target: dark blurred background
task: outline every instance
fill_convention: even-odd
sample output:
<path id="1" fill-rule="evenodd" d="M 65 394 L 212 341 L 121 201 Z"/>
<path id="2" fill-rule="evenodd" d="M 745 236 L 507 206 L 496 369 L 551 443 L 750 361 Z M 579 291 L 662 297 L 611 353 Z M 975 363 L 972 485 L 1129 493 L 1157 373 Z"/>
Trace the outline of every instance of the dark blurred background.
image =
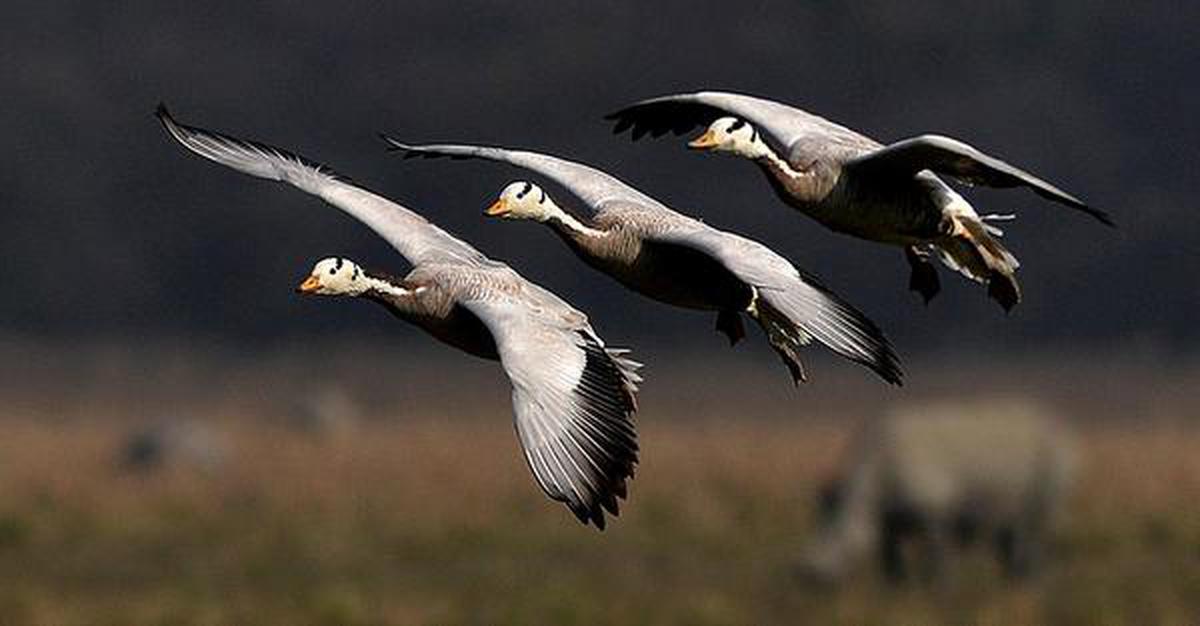
<path id="1" fill-rule="evenodd" d="M 366 306 L 318 305 L 294 296 L 292 288 L 318 258 L 338 253 L 400 273 L 404 262 L 364 226 L 299 192 L 236 174 L 187 154 L 168 141 L 150 113 L 162 99 L 186 122 L 274 143 L 313 158 L 420 212 L 590 312 L 601 332 L 614 341 L 720 346 L 709 316 L 668 309 L 627 291 L 580 263 L 549 233 L 532 225 L 487 222 L 480 212 L 518 171 L 487 163 L 407 162 L 387 153 L 374 134 L 382 129 L 413 141 L 446 140 L 531 147 L 605 168 L 679 210 L 761 240 L 826 281 L 878 321 L 906 356 L 984 346 L 992 352 L 1125 345 L 1169 354 L 1190 353 L 1198 346 L 1196 268 L 1200 250 L 1192 170 L 1200 129 L 1191 117 L 1200 102 L 1197 4 L 1040 2 L 946 6 L 931 2 L 557 3 L 420 2 L 330 5 L 326 3 L 16 3 L 0 26 L 4 153 L 0 174 L 3 286 L 0 326 L 5 334 L 51 338 L 205 335 L 236 342 L 286 342 L 306 333 L 416 334 Z M 1017 212 L 1007 239 L 1021 261 L 1025 301 L 1007 318 L 980 288 L 943 272 L 944 292 L 927 309 L 905 288 L 908 270 L 899 251 L 833 234 L 782 205 L 750 164 L 687 152 L 680 137 L 633 143 L 612 135 L 601 115 L 637 99 L 703 87 L 761 94 L 821 114 L 885 142 L 925 132 L 948 133 L 1039 174 L 1114 215 L 1116 231 L 1022 191 L 969 190 L 979 212 Z"/>

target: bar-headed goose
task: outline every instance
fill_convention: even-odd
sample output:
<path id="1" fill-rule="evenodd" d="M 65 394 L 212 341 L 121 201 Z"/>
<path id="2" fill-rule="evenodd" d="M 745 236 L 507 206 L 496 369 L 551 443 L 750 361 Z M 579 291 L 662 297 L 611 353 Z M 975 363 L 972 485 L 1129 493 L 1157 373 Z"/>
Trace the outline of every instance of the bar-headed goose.
<path id="1" fill-rule="evenodd" d="M 970 204 L 936 175 L 943 175 L 963 183 L 1002 187 L 1027 186 L 1044 197 L 1088 214 L 1111 226 L 1109 216 L 1043 180 L 957 140 L 937 135 L 922 135 L 885 146 L 854 131 L 791 106 L 764 99 L 726 92 L 704 92 L 666 96 L 642 101 L 606 116 L 615 121 L 614 134 L 630 129 L 634 140 L 648 133 L 656 138 L 671 130 L 676 136 L 704 124 L 708 129 L 688 145 L 694 149 L 728 153 L 750 159 L 760 166 L 779 198 L 832 230 L 873 241 L 903 246 L 912 271 L 909 288 L 921 294 L 927 304 L 941 288 L 930 256 L 937 256 L 947 267 L 988 286 L 989 294 L 1008 311 L 1021 299 L 1015 274 L 1019 262 L 998 240 L 1003 232 L 987 222 L 1012 216 L 979 216 Z"/>
<path id="2" fill-rule="evenodd" d="M 677 306 L 718 312 L 716 327 L 734 343 L 745 335 L 740 315 L 745 312 L 760 325 L 797 384 L 806 377 L 798 349 L 814 339 L 847 358 L 870 367 L 887 381 L 899 385 L 902 375 L 899 362 L 887 340 L 869 319 L 764 245 L 681 214 L 606 173 L 578 163 L 534 152 L 461 145 L 409 146 L 384 135 L 389 145 L 409 156 L 478 158 L 502 162 L 533 171 L 559 184 L 592 210 L 591 218 L 576 217 L 559 206 L 538 186 L 525 180 L 507 185 L 487 214 L 512 219 L 531 219 L 549 225 L 583 261 L 643 295 Z"/>
<path id="3" fill-rule="evenodd" d="M 605 528 L 604 510 L 618 514 L 617 498 L 626 498 L 626 480 L 633 475 L 638 449 L 633 421 L 638 364 L 625 356 L 626 350 L 607 348 L 583 314 L 559 298 L 400 205 L 348 182 L 323 166 L 277 148 L 177 123 L 161 105 L 156 114 L 172 137 L 193 153 L 253 176 L 285 182 L 319 197 L 361 221 L 390 243 L 414 266 L 411 272 L 400 281 L 371 275 L 349 260 L 333 258 L 320 261 L 298 289 L 305 294 L 361 297 L 380 303 L 397 316 L 424 329 L 437 338 L 474 355 L 500 361 L 511 382 L 516 426 L 527 462 L 541 487 L 551 499 L 564 502 L 581 521 Z"/>

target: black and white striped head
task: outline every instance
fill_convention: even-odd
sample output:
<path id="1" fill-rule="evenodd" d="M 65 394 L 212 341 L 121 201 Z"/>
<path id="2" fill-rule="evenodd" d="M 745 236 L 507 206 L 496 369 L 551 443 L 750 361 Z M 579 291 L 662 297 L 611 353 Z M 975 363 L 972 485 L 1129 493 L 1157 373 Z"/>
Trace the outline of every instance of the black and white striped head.
<path id="1" fill-rule="evenodd" d="M 701 136 L 690 142 L 688 146 L 693 149 L 720 152 L 727 152 L 750 158 L 756 158 L 762 155 L 765 145 L 761 140 L 757 130 L 749 123 L 744 120 L 733 117 L 724 117 L 716 119 Z"/>
<path id="2" fill-rule="evenodd" d="M 301 293 L 315 295 L 342 296 L 356 296 L 361 294 L 369 287 L 369 282 L 360 266 L 347 259 L 338 257 L 332 257 L 323 259 L 316 263 L 310 275 L 296 289 Z"/>
<path id="3" fill-rule="evenodd" d="M 556 206 L 539 186 L 527 181 L 518 181 L 509 184 L 503 189 L 498 198 L 485 212 L 489 216 L 501 217 L 507 219 L 531 219 L 543 222 L 554 214 Z"/>

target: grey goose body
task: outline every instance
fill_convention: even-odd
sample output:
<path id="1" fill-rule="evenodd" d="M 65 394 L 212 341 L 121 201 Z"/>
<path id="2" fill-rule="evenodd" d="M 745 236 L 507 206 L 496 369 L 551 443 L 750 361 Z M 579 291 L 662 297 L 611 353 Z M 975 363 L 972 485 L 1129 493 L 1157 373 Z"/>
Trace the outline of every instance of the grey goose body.
<path id="1" fill-rule="evenodd" d="M 871 241 L 903 246 L 913 272 L 909 285 L 929 302 L 941 287 L 929 258 L 939 258 L 947 267 L 989 287 L 989 292 L 1007 311 L 1021 299 L 1015 273 L 1019 262 L 998 240 L 1001 233 L 991 221 L 999 216 L 979 216 L 964 198 L 939 177 L 944 176 L 965 184 L 1007 188 L 1024 186 L 1047 199 L 1082 212 L 1112 226 L 1109 216 L 1048 182 L 956 139 L 937 135 L 923 135 L 886 145 L 824 118 L 778 102 L 735 93 L 709 91 L 665 96 L 641 101 L 606 116 L 615 121 L 614 134 L 630 131 L 634 141 L 647 134 L 656 138 L 670 132 L 679 135 L 705 125 L 709 131 L 689 144 L 694 148 L 728 152 L 753 160 L 764 173 L 773 190 L 784 202 L 832 230 Z"/>
<path id="2" fill-rule="evenodd" d="M 370 275 L 349 260 L 331 258 L 320 261 L 299 290 L 310 294 L 358 296 L 378 302 L 398 317 L 422 327 L 437 338 L 476 356 L 500 361 L 511 382 L 515 423 L 525 457 L 538 483 L 550 498 L 565 503 L 580 521 L 605 528 L 605 513 L 618 514 L 617 498 L 624 498 L 639 455 L 633 421 L 639 364 L 627 358 L 625 350 L 609 348 L 593 330 L 586 316 L 547 290 L 523 278 L 508 266 L 493 260 L 404 207 L 353 184 L 319 164 L 274 147 L 179 123 L 160 105 L 156 115 L 172 138 L 197 155 L 256 177 L 284 182 L 317 196 L 358 219 L 394 246 L 414 267 L 402 280 Z"/>
<path id="3" fill-rule="evenodd" d="M 871 368 L 887 381 L 899 385 L 902 375 L 898 359 L 882 332 L 863 314 L 764 244 L 713 227 L 676 211 L 605 172 L 570 160 L 529 151 L 466 145 L 409 145 L 384 135 L 390 146 L 410 157 L 478 158 L 510 164 L 536 173 L 560 185 L 591 211 L 591 216 L 579 217 L 559 208 L 540 187 L 528 182 L 511 183 L 488 212 L 494 216 L 532 219 L 549 225 L 586 264 L 606 273 L 634 291 L 668 304 L 718 312 L 717 328 L 735 342 L 743 336 L 742 313 L 757 322 L 797 383 L 806 377 L 799 350 L 815 339 L 840 355 Z"/>

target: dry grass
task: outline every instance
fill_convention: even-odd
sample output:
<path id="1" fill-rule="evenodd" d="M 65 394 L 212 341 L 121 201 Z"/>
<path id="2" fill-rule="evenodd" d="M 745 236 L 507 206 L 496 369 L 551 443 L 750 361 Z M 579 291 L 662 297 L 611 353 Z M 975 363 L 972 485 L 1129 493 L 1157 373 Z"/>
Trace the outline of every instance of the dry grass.
<path id="1" fill-rule="evenodd" d="M 42 624 L 374 624 L 572 624 L 892 623 L 1097 624 L 1195 623 L 1200 614 L 1200 433 L 1189 413 L 1196 405 L 1159 406 L 1153 422 L 1113 421 L 1080 426 L 1085 466 L 1047 572 L 1032 584 L 1005 586 L 982 552 L 954 563 L 956 575 L 936 587 L 888 588 L 866 568 L 841 589 L 812 589 L 792 575 L 797 553 L 809 534 L 810 499 L 816 482 L 834 463 L 849 428 L 827 418 L 784 418 L 745 402 L 757 389 L 730 389 L 734 404 L 712 405 L 705 381 L 672 380 L 678 399 L 647 389 L 640 426 L 643 459 L 623 514 L 603 533 L 578 525 L 562 506 L 544 500 L 519 457 L 501 386 L 484 382 L 495 372 L 469 365 L 459 381 L 384 382 L 362 374 L 378 365 L 371 354 L 324 362 L 326 383 L 343 385 L 372 406 L 356 424 L 317 434 L 288 427 L 289 400 L 312 381 L 289 356 L 248 364 L 238 359 L 184 360 L 174 371 L 158 357 L 79 368 L 83 383 L 55 390 L 52 363 L 11 369 L 0 433 L 0 622 Z M 214 470 L 180 462 L 146 473 L 120 467 L 119 451 L 130 428 L 168 411 L 210 423 L 228 443 L 227 460 Z M 811 398 L 821 416 L 884 401 L 849 393 L 854 402 L 829 396 Z M 133 372 L 151 372 L 165 383 L 140 391 Z M 428 391 L 479 384 L 474 393 L 460 398 Z"/>

